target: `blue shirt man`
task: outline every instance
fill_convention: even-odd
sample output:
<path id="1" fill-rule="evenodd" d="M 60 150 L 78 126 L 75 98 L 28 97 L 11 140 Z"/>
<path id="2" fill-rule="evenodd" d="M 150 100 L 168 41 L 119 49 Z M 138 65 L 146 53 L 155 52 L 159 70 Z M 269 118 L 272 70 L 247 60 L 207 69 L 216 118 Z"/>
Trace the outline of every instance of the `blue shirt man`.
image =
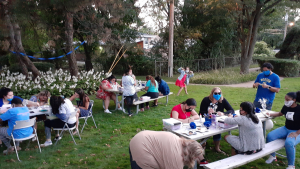
<path id="1" fill-rule="evenodd" d="M 159 89 L 158 87 L 159 92 L 160 92 L 164 95 L 168 95 L 170 92 L 169 86 L 168 85 L 165 81 L 161 79 L 161 81 L 159 83 Z"/>
<path id="2" fill-rule="evenodd" d="M 266 108 L 267 110 L 271 110 L 274 98 L 275 98 L 275 94 L 279 92 L 281 86 L 280 85 L 280 79 L 278 75 L 273 72 L 272 73 L 273 67 L 274 66 L 270 63 L 264 63 L 262 66 L 263 72 L 258 75 L 253 85 L 253 88 L 257 88 L 257 91 L 256 96 L 254 102 L 255 107 L 262 108 L 261 105 L 261 103 L 259 101 L 260 99 L 263 100 L 263 98 L 266 99 Z"/>
<path id="3" fill-rule="evenodd" d="M 15 130 L 13 132 L 13 128 L 17 121 L 29 120 L 29 109 L 26 107 L 22 107 L 22 101 L 19 99 L 18 98 L 14 98 L 11 102 L 13 108 L 10 109 L 0 116 L 0 122 L 4 121 L 8 121 L 8 127 L 1 127 L 0 130 L 0 138 L 2 141 L 7 147 L 7 148 L 11 148 L 9 136 L 10 137 L 12 133 L 14 137 L 15 138 L 24 138 L 30 136 L 33 132 L 33 128 L 31 127 Z"/>

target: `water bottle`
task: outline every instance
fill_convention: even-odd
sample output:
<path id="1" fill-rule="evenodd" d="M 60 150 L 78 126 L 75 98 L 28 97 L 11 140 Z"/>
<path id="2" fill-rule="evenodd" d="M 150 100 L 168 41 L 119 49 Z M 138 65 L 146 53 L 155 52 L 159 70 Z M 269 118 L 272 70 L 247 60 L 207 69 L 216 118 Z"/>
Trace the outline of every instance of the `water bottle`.
<path id="1" fill-rule="evenodd" d="M 212 114 L 211 123 L 212 121 L 212 127 L 215 128 L 216 128 L 217 124 L 216 123 L 216 115 L 214 114 Z"/>

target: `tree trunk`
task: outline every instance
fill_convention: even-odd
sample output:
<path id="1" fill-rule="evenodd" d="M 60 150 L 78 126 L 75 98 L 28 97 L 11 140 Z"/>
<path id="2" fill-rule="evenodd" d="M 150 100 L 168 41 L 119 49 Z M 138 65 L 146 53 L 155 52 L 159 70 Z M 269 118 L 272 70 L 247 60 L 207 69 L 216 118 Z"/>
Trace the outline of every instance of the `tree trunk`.
<path id="1" fill-rule="evenodd" d="M 21 33 L 20 29 L 19 24 L 15 22 L 13 25 L 15 36 L 14 36 L 16 44 L 15 42 L 15 48 L 17 52 L 20 52 L 25 53 L 25 51 L 23 47 L 21 37 Z M 31 70 L 33 75 L 33 79 L 34 79 L 41 74 L 39 72 L 38 70 L 35 66 L 27 56 L 23 56 L 20 54 L 18 54 L 21 59 L 26 66 Z M 26 75 L 27 77 L 28 75 L 28 71 Z"/>
<path id="2" fill-rule="evenodd" d="M 89 44 L 85 43 L 83 45 L 86 57 L 85 62 L 86 71 L 88 71 L 94 68 L 93 67 L 91 60 L 91 54 L 89 50 L 88 45 Z M 84 40 L 83 36 L 79 33 L 77 33 L 78 36 L 80 41 L 83 42 Z"/>
<path id="3" fill-rule="evenodd" d="M 251 21 L 249 21 L 250 25 L 249 26 L 249 31 L 246 37 L 247 38 L 242 39 L 241 42 L 241 51 L 242 49 L 241 58 L 241 62 L 240 73 L 245 74 L 249 73 L 249 68 L 251 64 L 252 60 L 253 52 L 254 54 L 254 49 L 256 41 L 256 37 L 262 14 L 261 11 L 262 4 L 257 4 L 256 9 L 253 13 L 253 17 Z"/>
<path id="4" fill-rule="evenodd" d="M 73 25 L 73 14 L 70 12 L 66 12 L 65 15 L 65 32 L 66 46 L 66 50 L 67 52 L 74 51 L 71 54 L 67 55 L 67 57 L 69 64 L 69 68 L 71 76 L 78 76 L 78 70 L 77 63 L 73 46 L 73 32 L 74 34 Z"/>

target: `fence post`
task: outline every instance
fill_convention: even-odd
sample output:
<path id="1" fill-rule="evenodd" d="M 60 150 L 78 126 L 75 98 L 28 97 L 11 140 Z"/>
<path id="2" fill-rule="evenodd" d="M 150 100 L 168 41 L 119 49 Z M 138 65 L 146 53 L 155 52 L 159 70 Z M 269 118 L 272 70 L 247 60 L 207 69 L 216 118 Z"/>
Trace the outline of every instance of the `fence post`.
<path id="1" fill-rule="evenodd" d="M 155 62 L 155 76 L 157 76 L 156 63 L 156 59 Z"/>
<path id="2" fill-rule="evenodd" d="M 198 73 L 199 71 L 199 59 L 198 61 Z"/>

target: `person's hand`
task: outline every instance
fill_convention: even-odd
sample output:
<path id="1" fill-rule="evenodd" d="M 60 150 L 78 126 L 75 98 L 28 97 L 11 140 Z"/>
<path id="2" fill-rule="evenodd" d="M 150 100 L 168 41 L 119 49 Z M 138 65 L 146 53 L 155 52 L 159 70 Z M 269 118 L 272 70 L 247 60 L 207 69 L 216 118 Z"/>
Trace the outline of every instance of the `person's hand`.
<path id="1" fill-rule="evenodd" d="M 268 112 L 265 114 L 271 117 L 271 114 Z"/>
<path id="2" fill-rule="evenodd" d="M 240 116 L 236 114 L 234 117 L 238 117 Z"/>
<path id="3" fill-rule="evenodd" d="M 268 88 L 270 86 L 268 85 L 264 83 L 265 84 L 262 84 L 263 89 L 264 88 Z"/>
<path id="4" fill-rule="evenodd" d="M 193 74 L 193 71 L 190 71 L 190 74 Z"/>
<path id="5" fill-rule="evenodd" d="M 194 122 L 194 118 L 192 117 L 190 117 L 188 121 L 189 123 Z"/>
<path id="6" fill-rule="evenodd" d="M 210 109 L 209 107 L 208 112 L 209 115 L 213 113 L 214 111 L 211 107 Z"/>
<path id="7" fill-rule="evenodd" d="M 40 105 L 37 101 L 36 103 L 36 107 L 40 107 Z"/>
<path id="8" fill-rule="evenodd" d="M 76 98 L 79 98 L 79 94 L 75 92 L 74 95 Z"/>
<path id="9" fill-rule="evenodd" d="M 217 113 L 219 116 L 223 116 L 225 114 L 219 111 Z"/>
<path id="10" fill-rule="evenodd" d="M 293 132 L 289 134 L 288 137 L 291 138 L 295 138 L 296 139 L 298 135 L 296 132 Z"/>
<path id="11" fill-rule="evenodd" d="M 257 81 L 254 85 L 256 88 L 260 85 Z"/>
<path id="12" fill-rule="evenodd" d="M 232 118 L 234 116 L 232 114 L 228 114 L 228 117 Z"/>

